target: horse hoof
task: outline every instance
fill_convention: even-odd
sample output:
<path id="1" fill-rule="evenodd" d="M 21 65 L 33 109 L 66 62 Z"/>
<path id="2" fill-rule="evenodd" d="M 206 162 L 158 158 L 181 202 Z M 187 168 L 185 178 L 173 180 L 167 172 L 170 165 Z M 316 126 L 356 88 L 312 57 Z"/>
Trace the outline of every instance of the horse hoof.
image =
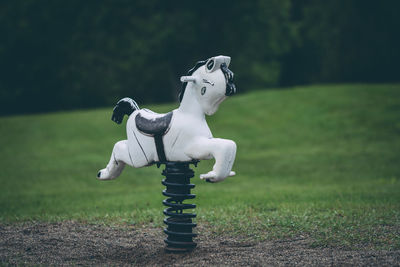
<path id="1" fill-rule="evenodd" d="M 106 168 L 101 170 L 100 170 L 97 175 L 97 178 L 100 180 L 112 180 L 116 178 L 116 176 L 111 176 Z"/>

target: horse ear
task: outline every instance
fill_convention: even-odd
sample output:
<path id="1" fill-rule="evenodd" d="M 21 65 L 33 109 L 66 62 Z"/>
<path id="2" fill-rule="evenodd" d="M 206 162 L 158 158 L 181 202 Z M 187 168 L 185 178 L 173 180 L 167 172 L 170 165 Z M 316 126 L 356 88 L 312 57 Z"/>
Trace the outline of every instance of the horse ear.
<path id="1" fill-rule="evenodd" d="M 220 56 L 213 57 L 207 60 L 206 64 L 206 71 L 210 73 L 220 68 L 221 64 L 225 63 L 227 67 L 229 66 L 231 59 L 229 56 L 224 56 L 220 55 Z"/>
<path id="2" fill-rule="evenodd" d="M 210 58 L 205 65 L 206 65 L 206 71 L 209 72 L 213 72 L 215 69 L 216 63 L 215 65 L 216 61 L 215 63 L 215 58 L 213 57 L 214 58 Z"/>
<path id="3" fill-rule="evenodd" d="M 225 63 L 228 68 L 231 60 L 232 59 L 228 56 L 225 56 L 221 55 L 216 57 L 215 57 L 217 61 L 219 67 L 222 63 Z"/>
<path id="4" fill-rule="evenodd" d="M 223 57 L 223 64 L 224 62 L 227 66 L 228 68 L 229 66 L 231 61 L 231 57 L 227 56 L 220 56 Z"/>

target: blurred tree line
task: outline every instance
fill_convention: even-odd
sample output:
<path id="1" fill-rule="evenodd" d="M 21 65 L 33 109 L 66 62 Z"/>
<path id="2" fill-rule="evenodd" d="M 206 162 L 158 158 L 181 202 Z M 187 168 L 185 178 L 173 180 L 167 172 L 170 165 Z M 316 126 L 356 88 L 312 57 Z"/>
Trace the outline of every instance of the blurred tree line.
<path id="1" fill-rule="evenodd" d="M 236 84 L 240 93 L 259 88 L 281 87 L 300 84 L 327 82 L 391 82 L 400 80 L 398 63 L 400 59 L 399 20 L 396 16 L 400 6 L 400 1 L 392 0 L 375 1 L 369 0 L 318 0 L 210 1 L 120 0 L 86 1 L 26 0 L 22 1 L 4 0 L 0 2 L 0 67 L 0 114 L 9 114 L 93 107 L 112 105 L 121 97 L 130 96 L 140 104 L 163 102 L 176 100 L 180 85 L 179 78 L 199 60 L 220 54 L 232 56 L 231 68 L 235 73 Z"/>

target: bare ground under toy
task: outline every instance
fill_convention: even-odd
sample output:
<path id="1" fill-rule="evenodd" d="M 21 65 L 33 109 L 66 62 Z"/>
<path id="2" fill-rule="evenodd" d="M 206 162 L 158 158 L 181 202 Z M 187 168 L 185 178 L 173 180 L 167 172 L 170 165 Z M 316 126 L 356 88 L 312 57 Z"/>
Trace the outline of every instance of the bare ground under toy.
<path id="1" fill-rule="evenodd" d="M 361 247 L 357 250 L 348 250 L 339 247 L 315 248 L 311 246 L 313 239 L 301 236 L 290 239 L 266 241 L 247 241 L 238 237 L 232 237 L 221 235 L 216 235 L 204 228 L 199 230 L 202 234 L 196 239 L 198 246 L 192 253 L 178 254 L 165 253 L 163 240 L 165 237 L 160 228 L 114 227 L 79 223 L 70 221 L 58 223 L 30 223 L 6 225 L 0 225 L 0 264 L 35 265 L 108 265 L 171 266 L 193 265 L 198 266 L 221 265 L 272 266 L 289 265 L 317 265 L 321 266 L 332 265 L 394 266 L 400 264 L 400 250 L 387 251 L 383 250 L 373 250 Z"/>

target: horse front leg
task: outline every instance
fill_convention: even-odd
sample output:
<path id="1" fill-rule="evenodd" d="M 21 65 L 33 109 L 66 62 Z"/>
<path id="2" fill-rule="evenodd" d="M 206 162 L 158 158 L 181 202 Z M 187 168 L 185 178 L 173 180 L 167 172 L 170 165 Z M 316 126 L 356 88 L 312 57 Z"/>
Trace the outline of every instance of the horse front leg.
<path id="1" fill-rule="evenodd" d="M 120 175 L 124 168 L 126 164 L 130 164 L 130 160 L 128 148 L 127 140 L 123 140 L 116 143 L 111 154 L 110 160 L 106 167 L 98 172 L 97 177 L 98 179 L 103 180 L 109 180 L 117 178 Z"/>
<path id="2" fill-rule="evenodd" d="M 236 144 L 231 140 L 216 138 L 197 138 L 194 143 L 187 147 L 185 154 L 194 159 L 208 159 L 212 157 L 216 160 L 212 170 L 205 174 L 200 174 L 200 179 L 212 182 L 219 182 L 225 179 L 230 176 L 234 176 L 235 172 L 232 171 L 232 167 L 235 159 L 236 153 Z"/>

